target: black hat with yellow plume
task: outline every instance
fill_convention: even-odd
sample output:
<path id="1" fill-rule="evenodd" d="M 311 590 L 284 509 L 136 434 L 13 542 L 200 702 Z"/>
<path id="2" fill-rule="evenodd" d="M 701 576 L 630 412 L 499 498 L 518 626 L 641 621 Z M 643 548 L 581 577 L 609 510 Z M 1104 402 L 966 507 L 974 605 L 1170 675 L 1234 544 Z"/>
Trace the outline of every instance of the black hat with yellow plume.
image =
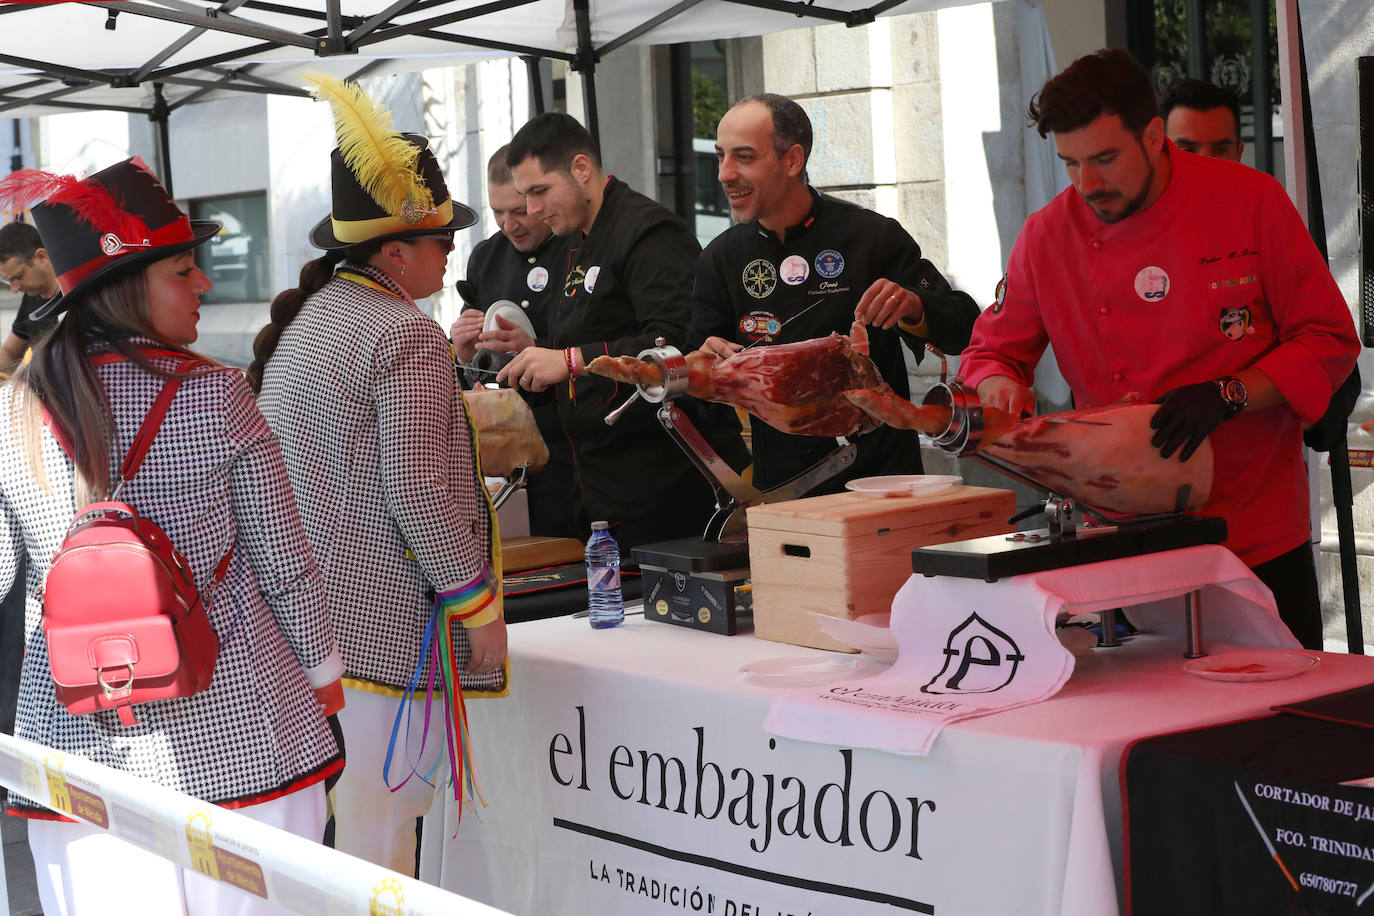
<path id="1" fill-rule="evenodd" d="M 406 238 L 465 228 L 478 222 L 476 212 L 450 198 L 442 173 L 425 136 L 394 132 L 390 113 L 367 96 L 360 86 L 323 74 L 308 76 L 315 97 L 329 102 L 333 110 L 338 146 L 331 154 L 332 211 L 311 230 L 310 243 L 321 249 L 334 250 L 374 241 Z"/>

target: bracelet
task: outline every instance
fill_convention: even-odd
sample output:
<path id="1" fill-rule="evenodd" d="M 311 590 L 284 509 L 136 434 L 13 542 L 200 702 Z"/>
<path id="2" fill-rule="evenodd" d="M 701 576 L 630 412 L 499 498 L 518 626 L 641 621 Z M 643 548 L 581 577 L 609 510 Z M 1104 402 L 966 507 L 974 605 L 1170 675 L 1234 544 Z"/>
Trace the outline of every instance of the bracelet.
<path id="1" fill-rule="evenodd" d="M 564 352 L 565 361 L 568 371 L 568 378 L 571 380 L 578 378 L 578 373 L 574 354 L 575 352 L 575 347 L 568 347 Z"/>

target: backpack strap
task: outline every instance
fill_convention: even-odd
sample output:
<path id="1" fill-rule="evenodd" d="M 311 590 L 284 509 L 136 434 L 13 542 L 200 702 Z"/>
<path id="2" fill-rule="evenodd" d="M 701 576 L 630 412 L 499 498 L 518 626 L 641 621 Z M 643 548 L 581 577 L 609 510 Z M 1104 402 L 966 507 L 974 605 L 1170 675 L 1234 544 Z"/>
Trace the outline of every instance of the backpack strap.
<path id="1" fill-rule="evenodd" d="M 115 492 L 135 475 L 155 440 L 161 425 L 184 378 L 180 375 L 175 375 L 167 379 L 144 419 L 121 466 L 119 479 Z M 169 357 L 177 359 L 173 371 L 179 373 L 205 361 L 178 351 L 148 348 L 140 351 L 148 357 Z M 70 460 L 74 455 L 74 448 L 65 430 L 52 422 L 49 412 L 44 406 L 43 421 Z M 100 353 L 90 359 L 93 366 L 107 365 L 127 361 L 127 357 L 117 352 Z"/>

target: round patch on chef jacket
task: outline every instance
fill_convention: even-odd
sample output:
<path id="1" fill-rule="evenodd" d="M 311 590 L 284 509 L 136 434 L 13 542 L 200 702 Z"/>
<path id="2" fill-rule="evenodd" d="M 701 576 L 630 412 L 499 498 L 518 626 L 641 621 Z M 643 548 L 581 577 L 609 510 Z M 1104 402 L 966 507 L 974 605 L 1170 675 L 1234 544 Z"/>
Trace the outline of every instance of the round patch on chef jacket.
<path id="1" fill-rule="evenodd" d="M 1244 305 L 1240 307 L 1226 307 L 1221 310 L 1218 327 L 1223 336 L 1234 341 L 1238 341 L 1255 332 L 1250 309 Z"/>
<path id="2" fill-rule="evenodd" d="M 1134 288 L 1140 298 L 1148 302 L 1160 301 L 1167 296 L 1170 283 L 1168 274 L 1161 268 L 1153 265 L 1140 269 L 1134 280 Z"/>
<path id="3" fill-rule="evenodd" d="M 784 283 L 791 286 L 799 285 L 806 280 L 810 272 L 810 267 L 806 259 L 797 255 L 790 255 L 782 261 L 780 268 L 781 278 Z"/>
<path id="4" fill-rule="evenodd" d="M 815 267 L 818 274 L 827 279 L 832 279 L 838 276 L 843 272 L 845 265 L 845 259 L 837 250 L 827 249 L 820 252 L 815 259 Z"/>
<path id="5" fill-rule="evenodd" d="M 777 278 L 777 272 L 772 263 L 764 259 L 754 259 L 746 265 L 742 273 L 742 283 L 746 291 L 751 297 L 759 299 L 765 298 L 773 292 L 776 286 Z"/>
<path id="6" fill-rule="evenodd" d="M 549 279 L 549 271 L 544 267 L 540 266 L 536 266 L 529 271 L 527 275 L 527 285 L 530 290 L 534 292 L 542 292 L 547 286 Z"/>
<path id="7" fill-rule="evenodd" d="M 599 266 L 593 266 L 587 269 L 583 284 L 585 289 L 589 293 L 593 292 L 599 275 Z"/>
<path id="8" fill-rule="evenodd" d="M 1007 290 L 1007 276 L 1004 274 L 1003 278 L 996 284 L 995 291 L 995 298 L 991 308 L 992 314 L 997 314 L 1002 310 Z"/>

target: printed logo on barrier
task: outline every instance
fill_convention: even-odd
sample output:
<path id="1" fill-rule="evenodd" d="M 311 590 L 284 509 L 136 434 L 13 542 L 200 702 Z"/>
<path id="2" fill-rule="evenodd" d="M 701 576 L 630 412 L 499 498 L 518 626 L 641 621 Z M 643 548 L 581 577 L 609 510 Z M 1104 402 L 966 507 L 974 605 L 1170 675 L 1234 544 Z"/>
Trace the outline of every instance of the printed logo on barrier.
<path id="1" fill-rule="evenodd" d="M 201 809 L 190 813 L 187 818 L 186 834 L 190 853 L 192 869 L 219 881 L 219 874 L 214 849 L 211 817 L 208 811 Z"/>
<path id="2" fill-rule="evenodd" d="M 943 652 L 945 656 L 944 665 L 931 681 L 921 688 L 922 692 L 939 694 L 995 692 L 1011 684 L 1020 663 L 1026 658 L 1010 636 L 974 613 L 950 632 Z"/>
<path id="3" fill-rule="evenodd" d="M 765 298 L 773 292 L 776 286 L 777 278 L 777 273 L 772 263 L 764 259 L 756 259 L 749 262 L 745 267 L 742 273 L 742 282 L 746 291 L 751 297 L 759 299 Z"/>
<path id="4" fill-rule="evenodd" d="M 1147 266 L 1138 272 L 1134 281 L 1134 287 L 1137 294 L 1141 299 L 1150 302 L 1161 300 L 1167 296 L 1169 289 L 1169 276 L 1163 269 L 1156 266 Z"/>
<path id="5" fill-rule="evenodd" d="M 1251 310 L 1246 306 L 1239 307 L 1226 307 L 1221 310 L 1218 325 L 1220 331 L 1223 336 L 1233 341 L 1238 341 L 1255 332 L 1252 322 Z"/>
<path id="6" fill-rule="evenodd" d="M 402 887 L 398 879 L 388 878 L 377 883 L 373 889 L 369 906 L 369 916 L 404 916 L 404 896 Z"/>
<path id="7" fill-rule="evenodd" d="M 781 262 L 780 269 L 781 279 L 785 284 L 793 286 L 799 285 L 806 280 L 810 272 L 810 267 L 805 258 L 797 255 L 790 255 Z"/>
<path id="8" fill-rule="evenodd" d="M 837 250 L 827 249 L 820 252 L 815 259 L 815 267 L 818 274 L 827 279 L 832 279 L 838 276 L 843 272 L 845 265 L 845 259 Z"/>
<path id="9" fill-rule="evenodd" d="M 542 292 L 547 286 L 549 278 L 549 272 L 544 266 L 536 266 L 529 271 L 527 275 L 527 285 L 530 290 L 536 292 Z"/>
<path id="10" fill-rule="evenodd" d="M 49 802 L 51 806 L 69 814 L 73 813 L 72 801 L 64 769 L 65 755 L 57 754 L 44 756 L 44 765 L 47 778 Z"/>
<path id="11" fill-rule="evenodd" d="M 259 863 L 231 850 L 215 845 L 210 811 L 198 808 L 187 816 L 186 834 L 193 869 L 214 879 L 263 899 L 268 898 L 265 875 Z"/>

